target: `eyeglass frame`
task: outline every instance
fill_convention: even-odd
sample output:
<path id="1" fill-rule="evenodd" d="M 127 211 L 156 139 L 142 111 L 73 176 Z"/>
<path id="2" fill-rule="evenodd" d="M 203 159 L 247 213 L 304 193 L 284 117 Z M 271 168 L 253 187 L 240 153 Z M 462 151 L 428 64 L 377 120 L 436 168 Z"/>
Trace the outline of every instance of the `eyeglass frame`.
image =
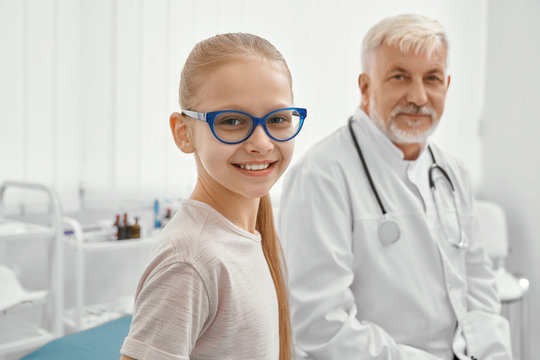
<path id="1" fill-rule="evenodd" d="M 307 108 L 289 107 L 287 108 L 281 108 L 268 113 L 262 117 L 255 117 L 247 112 L 236 110 L 227 110 L 208 112 L 200 112 L 188 110 L 181 110 L 181 113 L 194 119 L 204 121 L 208 124 L 215 138 L 221 142 L 227 144 L 238 144 L 244 142 L 252 135 L 258 125 L 262 126 L 266 134 L 272 139 L 279 142 L 285 142 L 290 140 L 297 136 L 302 127 L 307 114 Z M 223 113 L 227 113 L 228 112 L 232 112 L 247 115 L 252 119 L 253 125 L 251 129 L 248 133 L 242 140 L 234 142 L 228 142 L 218 137 L 214 128 L 214 121 L 217 116 Z M 300 123 L 298 128 L 294 135 L 286 139 L 278 139 L 272 136 L 267 129 L 266 122 L 268 118 L 273 114 L 285 110 L 293 110 L 297 111 L 300 117 Z"/>

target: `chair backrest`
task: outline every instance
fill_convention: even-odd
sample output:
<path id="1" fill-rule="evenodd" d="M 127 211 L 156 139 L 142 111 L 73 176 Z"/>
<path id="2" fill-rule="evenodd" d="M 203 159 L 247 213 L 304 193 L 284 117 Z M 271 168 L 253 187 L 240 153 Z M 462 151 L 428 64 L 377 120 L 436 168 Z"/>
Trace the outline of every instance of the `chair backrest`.
<path id="1" fill-rule="evenodd" d="M 486 251 L 489 257 L 493 260 L 497 267 L 504 265 L 504 260 L 508 257 L 509 249 L 509 245 L 507 231 L 506 215 L 502 207 L 494 202 L 482 200 L 478 200 L 476 204 L 476 217 L 474 225 L 473 236 L 478 238 Z"/>

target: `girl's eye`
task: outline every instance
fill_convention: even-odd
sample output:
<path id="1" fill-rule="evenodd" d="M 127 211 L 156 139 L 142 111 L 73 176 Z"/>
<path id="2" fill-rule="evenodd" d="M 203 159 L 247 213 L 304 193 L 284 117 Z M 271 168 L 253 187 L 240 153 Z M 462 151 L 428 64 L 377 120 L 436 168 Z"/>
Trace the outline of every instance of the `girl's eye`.
<path id="1" fill-rule="evenodd" d="M 268 119 L 268 123 L 273 124 L 279 124 L 287 121 L 288 120 L 284 117 L 280 116 L 276 116 Z"/>
<path id="2" fill-rule="evenodd" d="M 220 120 L 219 123 L 221 125 L 232 125 L 230 126 L 241 125 L 243 122 L 243 120 L 235 117 L 228 117 Z"/>

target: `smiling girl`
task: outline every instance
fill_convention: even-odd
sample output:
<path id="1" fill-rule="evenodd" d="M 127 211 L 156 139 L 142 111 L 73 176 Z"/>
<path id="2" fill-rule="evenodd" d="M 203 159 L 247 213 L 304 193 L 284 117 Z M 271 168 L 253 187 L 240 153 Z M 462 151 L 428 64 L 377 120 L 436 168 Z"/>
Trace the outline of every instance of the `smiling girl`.
<path id="1" fill-rule="evenodd" d="M 198 181 L 189 199 L 184 200 L 181 207 L 161 234 L 149 265 L 144 271 L 136 292 L 135 309 L 130 330 L 121 350 L 124 359 L 290 359 L 292 346 L 287 295 L 281 247 L 274 228 L 272 209 L 268 192 L 289 165 L 293 151 L 295 137 L 301 129 L 307 110 L 293 107 L 292 76 L 283 57 L 268 41 L 250 34 L 235 33 L 214 36 L 197 44 L 189 56 L 183 69 L 180 84 L 180 103 L 182 111 L 171 115 L 170 124 L 175 142 L 181 151 L 194 154 L 198 170 Z"/>

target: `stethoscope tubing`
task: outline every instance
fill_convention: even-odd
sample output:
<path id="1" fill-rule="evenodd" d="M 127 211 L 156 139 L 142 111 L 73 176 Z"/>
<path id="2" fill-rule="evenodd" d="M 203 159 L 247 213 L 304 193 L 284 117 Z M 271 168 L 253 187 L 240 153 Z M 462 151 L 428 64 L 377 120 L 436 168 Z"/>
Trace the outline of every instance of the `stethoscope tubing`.
<path id="1" fill-rule="evenodd" d="M 348 127 L 349 125 L 349 130 L 353 139 L 353 142 L 359 156 L 365 172 L 373 194 L 374 194 L 381 210 L 382 214 L 386 217 L 387 212 L 382 202 L 374 184 L 372 177 L 368 168 L 359 144 L 352 128 L 352 118 L 349 119 Z"/>

